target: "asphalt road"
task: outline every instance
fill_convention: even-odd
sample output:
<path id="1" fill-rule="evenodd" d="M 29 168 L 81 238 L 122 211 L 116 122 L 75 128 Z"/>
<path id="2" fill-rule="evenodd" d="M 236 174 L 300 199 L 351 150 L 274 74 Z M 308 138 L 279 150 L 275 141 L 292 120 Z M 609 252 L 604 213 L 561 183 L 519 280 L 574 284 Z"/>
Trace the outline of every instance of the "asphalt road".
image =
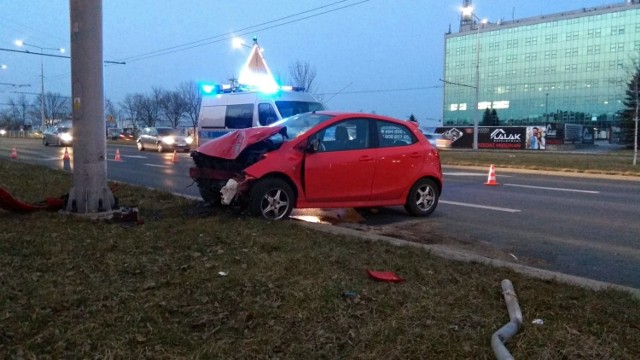
<path id="1" fill-rule="evenodd" d="M 439 206 L 431 216 L 425 219 L 410 217 L 400 208 L 377 209 L 353 216 L 339 211 L 343 221 L 339 225 L 424 243 L 439 243 L 473 252 L 481 255 L 559 272 L 636 288 L 640 287 L 640 181 L 620 180 L 615 178 L 579 177 L 546 173 L 524 173 L 502 170 L 497 163 L 496 175 L 498 186 L 485 186 L 488 170 L 477 169 L 445 168 L 445 187 Z M 174 162 L 173 153 L 139 152 L 135 147 L 109 144 L 108 149 L 108 179 L 199 197 L 197 187 L 187 175 L 192 162 L 187 153 L 178 153 Z M 63 162 L 64 148 L 46 147 L 35 141 L 0 138 L 0 158 L 9 158 L 11 147 L 17 147 L 18 160 L 50 167 L 69 170 L 73 162 Z M 120 154 L 120 161 L 114 161 L 116 149 Z"/>

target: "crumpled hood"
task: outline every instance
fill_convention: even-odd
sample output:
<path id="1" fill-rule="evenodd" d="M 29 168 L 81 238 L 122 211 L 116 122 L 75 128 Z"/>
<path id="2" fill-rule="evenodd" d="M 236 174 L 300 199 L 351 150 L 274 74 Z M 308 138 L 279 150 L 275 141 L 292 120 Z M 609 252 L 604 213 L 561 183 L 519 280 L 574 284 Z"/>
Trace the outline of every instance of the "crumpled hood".
<path id="1" fill-rule="evenodd" d="M 197 151 L 205 155 L 230 160 L 236 159 L 245 148 L 268 138 L 276 134 L 282 130 L 285 126 L 277 126 L 273 127 L 261 127 L 241 129 L 235 130 L 220 137 L 213 139 L 198 147 Z"/>

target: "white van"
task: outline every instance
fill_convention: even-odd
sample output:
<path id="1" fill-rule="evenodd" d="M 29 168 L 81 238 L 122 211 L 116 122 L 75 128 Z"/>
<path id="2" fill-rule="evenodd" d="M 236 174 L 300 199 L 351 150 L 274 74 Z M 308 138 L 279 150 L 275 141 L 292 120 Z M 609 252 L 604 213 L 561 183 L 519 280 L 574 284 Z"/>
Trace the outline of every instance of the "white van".
<path id="1" fill-rule="evenodd" d="M 243 91 L 218 88 L 216 92 L 203 96 L 200 109 L 198 123 L 198 144 L 202 144 L 209 140 L 220 136 L 235 129 L 264 126 L 268 125 L 283 118 L 301 113 L 324 110 L 324 106 L 310 94 L 291 87 L 282 87 L 279 91 L 269 94 L 258 91 Z"/>

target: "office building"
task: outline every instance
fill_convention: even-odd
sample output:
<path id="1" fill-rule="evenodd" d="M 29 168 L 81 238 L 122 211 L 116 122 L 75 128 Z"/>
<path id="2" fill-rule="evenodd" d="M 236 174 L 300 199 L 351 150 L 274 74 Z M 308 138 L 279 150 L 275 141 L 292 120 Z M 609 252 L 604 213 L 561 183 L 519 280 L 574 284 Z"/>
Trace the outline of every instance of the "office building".
<path id="1" fill-rule="evenodd" d="M 528 18 L 485 22 L 473 13 L 471 0 L 464 0 L 459 32 L 445 34 L 445 61 L 443 126 L 473 125 L 475 121 L 480 122 L 486 109 L 495 109 L 501 125 L 527 125 L 557 122 L 590 125 L 605 129 L 618 124 L 628 82 L 634 70 L 633 61 L 640 61 L 640 0 L 632 0 L 591 8 L 582 8 L 566 12 Z"/>

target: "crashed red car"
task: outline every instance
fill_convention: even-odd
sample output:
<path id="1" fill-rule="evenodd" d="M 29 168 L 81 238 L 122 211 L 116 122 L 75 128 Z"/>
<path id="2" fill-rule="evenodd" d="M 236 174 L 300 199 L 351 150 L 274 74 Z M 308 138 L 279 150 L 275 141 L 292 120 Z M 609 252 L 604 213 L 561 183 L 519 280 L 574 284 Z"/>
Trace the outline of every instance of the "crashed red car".
<path id="1" fill-rule="evenodd" d="M 443 185 L 441 165 L 438 150 L 431 145 L 415 124 L 407 121 L 376 115 L 359 113 L 344 113 L 323 111 L 301 114 L 283 119 L 267 127 L 239 129 L 204 144 L 191 154 L 196 167 L 190 168 L 190 175 L 197 184 L 204 201 L 213 204 L 237 205 L 267 219 L 276 220 L 288 217 L 293 208 L 361 208 L 404 205 L 407 212 L 415 216 L 426 216 L 435 211 Z"/>

